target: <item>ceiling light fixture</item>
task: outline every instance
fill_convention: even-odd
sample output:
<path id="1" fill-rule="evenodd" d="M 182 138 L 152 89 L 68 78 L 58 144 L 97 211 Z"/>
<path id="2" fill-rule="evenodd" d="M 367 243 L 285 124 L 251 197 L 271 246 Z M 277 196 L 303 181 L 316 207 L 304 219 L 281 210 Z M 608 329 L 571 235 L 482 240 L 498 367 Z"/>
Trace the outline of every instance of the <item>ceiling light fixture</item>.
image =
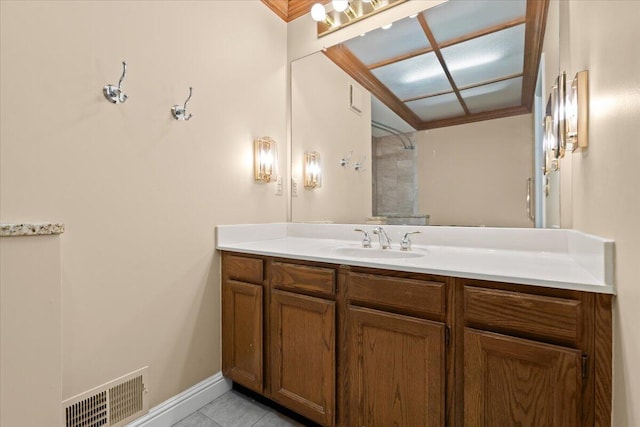
<path id="1" fill-rule="evenodd" d="M 311 11 L 311 15 L 313 20 L 317 22 L 322 22 L 331 27 L 334 25 L 333 21 L 327 14 L 325 9 L 323 5 L 319 3 L 317 3 L 312 6 Z"/>
<path id="2" fill-rule="evenodd" d="M 387 24 L 381 27 L 384 30 L 386 30 L 392 27 L 392 23 L 388 23 L 390 24 Z"/>
<path id="3" fill-rule="evenodd" d="M 311 8 L 311 16 L 317 23 L 317 30 L 318 38 L 372 15 L 407 1 L 408 0 L 333 0 L 330 6 L 325 6 L 321 3 L 314 4 Z"/>
<path id="4" fill-rule="evenodd" d="M 338 12 L 342 12 L 346 11 L 349 7 L 350 5 L 348 0 L 333 0 L 332 3 L 333 9 Z"/>

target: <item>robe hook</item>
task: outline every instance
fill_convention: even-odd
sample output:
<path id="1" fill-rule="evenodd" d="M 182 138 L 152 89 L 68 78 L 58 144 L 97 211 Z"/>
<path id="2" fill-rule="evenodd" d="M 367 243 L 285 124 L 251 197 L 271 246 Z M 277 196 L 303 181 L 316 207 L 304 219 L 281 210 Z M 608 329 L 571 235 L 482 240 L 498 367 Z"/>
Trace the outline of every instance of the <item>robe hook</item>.
<path id="1" fill-rule="evenodd" d="M 177 120 L 189 120 L 192 116 L 192 114 L 186 112 L 187 104 L 192 96 L 192 87 L 189 87 L 189 96 L 185 101 L 183 106 L 178 105 L 174 105 L 171 109 L 172 116 Z"/>
<path id="2" fill-rule="evenodd" d="M 112 103 L 116 104 L 123 103 L 127 100 L 128 96 L 122 92 L 122 83 L 126 75 L 127 68 L 127 64 L 124 60 L 122 63 L 123 67 L 123 70 L 117 86 L 109 84 L 105 85 L 103 89 L 103 93 L 106 99 Z"/>

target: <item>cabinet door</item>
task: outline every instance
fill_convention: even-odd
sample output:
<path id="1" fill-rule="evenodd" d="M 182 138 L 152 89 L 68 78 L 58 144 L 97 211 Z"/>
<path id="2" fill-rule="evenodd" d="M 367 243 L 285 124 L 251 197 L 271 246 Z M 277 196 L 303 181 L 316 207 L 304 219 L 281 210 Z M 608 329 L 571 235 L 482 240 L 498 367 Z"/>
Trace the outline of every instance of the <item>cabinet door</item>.
<path id="1" fill-rule="evenodd" d="M 580 406 L 582 383 L 581 369 L 582 357 L 581 351 L 492 333 L 478 331 L 466 328 L 464 339 L 464 427 L 484 426 L 499 427 L 571 427 L 580 425 Z"/>
<path id="2" fill-rule="evenodd" d="M 440 427 L 444 425 L 445 389 L 444 324 L 380 311 L 356 307 L 348 307 L 348 351 L 348 403 L 345 409 L 348 413 L 350 426 L 367 426 Z"/>
<path id="3" fill-rule="evenodd" d="M 272 398 L 283 405 L 320 424 L 330 426 L 334 424 L 335 384 L 335 302 L 277 290 L 271 292 L 271 332 L 270 337 L 272 345 L 271 360 L 272 365 L 271 376 Z"/>
<path id="4" fill-rule="evenodd" d="M 224 375 L 236 382 L 257 392 L 263 392 L 263 290 L 261 286 L 235 281 L 223 281 L 222 328 L 223 370 Z"/>

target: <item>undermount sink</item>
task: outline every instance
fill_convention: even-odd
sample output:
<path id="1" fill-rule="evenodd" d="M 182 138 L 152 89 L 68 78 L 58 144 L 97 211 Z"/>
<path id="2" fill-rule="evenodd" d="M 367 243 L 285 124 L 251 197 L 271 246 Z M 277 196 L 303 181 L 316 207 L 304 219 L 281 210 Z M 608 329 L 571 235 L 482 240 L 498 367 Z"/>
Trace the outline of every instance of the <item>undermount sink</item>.
<path id="1" fill-rule="evenodd" d="M 339 247 L 332 250 L 337 255 L 345 256 L 355 258 L 387 259 L 399 259 L 416 258 L 425 256 L 425 252 L 406 251 L 402 251 L 395 249 L 388 249 L 384 250 L 377 248 L 368 248 L 347 246 L 345 247 Z"/>

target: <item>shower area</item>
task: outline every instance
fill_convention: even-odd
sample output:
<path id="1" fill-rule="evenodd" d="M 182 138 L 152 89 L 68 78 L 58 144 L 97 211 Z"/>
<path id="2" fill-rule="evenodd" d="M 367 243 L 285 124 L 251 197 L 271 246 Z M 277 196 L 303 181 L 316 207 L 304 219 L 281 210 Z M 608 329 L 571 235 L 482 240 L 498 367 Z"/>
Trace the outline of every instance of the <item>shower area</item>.
<path id="1" fill-rule="evenodd" d="M 419 212 L 418 177 L 418 163 L 417 147 L 415 143 L 415 132 L 403 133 L 387 125 L 374 121 L 372 121 L 372 187 L 373 215 L 379 222 L 390 224 L 428 225 L 429 216 Z"/>

